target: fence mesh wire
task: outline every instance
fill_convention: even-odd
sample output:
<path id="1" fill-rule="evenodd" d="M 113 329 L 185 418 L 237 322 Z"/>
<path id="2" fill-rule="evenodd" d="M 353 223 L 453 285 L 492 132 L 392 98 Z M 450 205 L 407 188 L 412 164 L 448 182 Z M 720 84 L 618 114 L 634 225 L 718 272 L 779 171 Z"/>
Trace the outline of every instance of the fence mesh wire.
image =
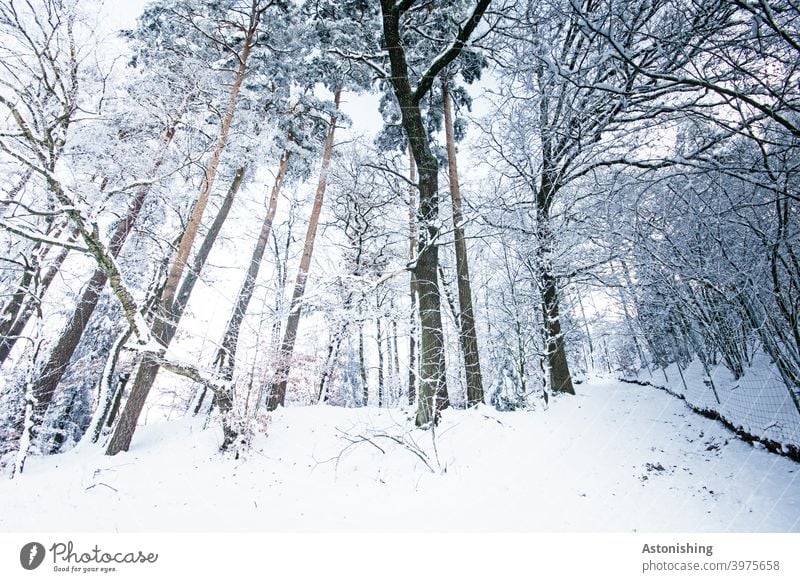
<path id="1" fill-rule="evenodd" d="M 735 379 L 728 369 L 721 365 L 709 369 L 708 374 L 698 359 L 682 370 L 676 364 L 654 371 L 642 370 L 638 375 L 638 380 L 663 388 L 684 399 L 693 409 L 708 415 L 715 416 L 745 436 L 766 444 L 771 449 L 800 459 L 800 414 L 791 393 L 775 367 L 766 355 L 757 356 L 742 378 Z"/>

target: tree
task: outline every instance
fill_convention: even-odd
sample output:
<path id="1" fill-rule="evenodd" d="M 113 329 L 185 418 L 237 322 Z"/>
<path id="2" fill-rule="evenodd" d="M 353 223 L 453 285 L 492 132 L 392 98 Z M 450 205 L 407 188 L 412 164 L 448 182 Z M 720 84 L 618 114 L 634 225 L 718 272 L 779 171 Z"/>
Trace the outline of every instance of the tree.
<path id="1" fill-rule="evenodd" d="M 76 307 L 52 350 L 48 359 L 42 368 L 35 382 L 36 408 L 35 412 L 39 415 L 43 415 L 52 400 L 58 385 L 69 363 L 94 311 L 100 300 L 101 292 L 107 281 L 107 272 L 97 267 L 78 299 Z M 150 190 L 150 185 L 146 184 L 137 190 L 123 218 L 119 221 L 110 237 L 108 252 L 116 259 L 120 253 L 140 214 Z M 184 100 L 184 104 L 169 122 L 170 124 L 165 131 L 159 148 L 155 155 L 151 172 L 146 180 L 154 180 L 156 173 L 162 164 L 167 150 L 175 134 L 179 122 L 188 101 Z"/>
<path id="2" fill-rule="evenodd" d="M 410 406 L 416 402 L 418 373 L 417 332 L 417 298 L 418 294 L 414 271 L 412 268 L 410 272 L 409 292 L 411 307 L 409 318 L 408 395 L 408 402 Z M 409 169 L 409 199 L 408 203 L 409 219 L 409 227 L 408 231 L 409 245 L 408 259 L 410 264 L 415 264 L 417 253 L 417 236 L 416 221 L 417 211 L 416 188 L 416 167 L 413 154 L 409 143 L 408 147 Z"/>
<path id="3" fill-rule="evenodd" d="M 74 1 L 43 0 L 25 4 L 6 1 L 0 3 L 0 33 L 3 47 L 0 67 L 5 81 L 0 92 L 0 109 L 3 113 L 3 131 L 0 137 L 0 153 L 4 166 L 3 174 L 10 178 L 15 174 L 16 180 L 10 179 L 8 189 L 4 184 L 0 205 L 5 210 L 0 227 L 21 238 L 16 241 L 21 261 L 11 261 L 12 251 L 4 257 L 5 268 L 15 265 L 11 272 L 20 276 L 0 314 L 0 365 L 5 361 L 67 256 L 67 250 L 62 250 L 52 261 L 49 238 L 74 240 L 74 234 L 66 226 L 63 216 L 49 208 L 39 208 L 37 204 L 49 186 L 31 166 L 35 165 L 53 173 L 61 160 L 82 105 L 89 106 L 81 83 L 88 81 L 83 66 L 92 41 L 82 46 L 76 40 L 80 14 Z"/>
<path id="4" fill-rule="evenodd" d="M 291 358 L 293 353 L 302 310 L 302 302 L 311 262 L 316 234 L 328 179 L 328 174 L 333 148 L 337 116 L 335 112 L 330 119 L 329 126 L 322 154 L 322 161 L 318 183 L 305 240 L 302 256 L 293 292 L 290 306 L 289 317 L 286 327 L 269 393 L 267 405 L 268 410 L 275 410 L 278 405 L 283 405 L 285 399 L 288 377 L 291 367 Z M 342 90 L 340 86 L 335 89 L 334 97 L 335 109 L 338 110 Z"/>
<path id="5" fill-rule="evenodd" d="M 393 217 L 405 202 L 398 195 L 403 189 L 396 174 L 386 171 L 380 163 L 383 156 L 359 140 L 339 153 L 330 173 L 330 193 L 332 222 L 328 237 L 340 250 L 341 271 L 334 274 L 332 284 L 335 294 L 328 303 L 326 311 L 330 329 L 327 355 L 320 384 L 320 394 L 333 402 L 369 404 L 368 376 L 370 351 L 364 337 L 369 335 L 370 324 L 374 321 L 378 360 L 378 401 L 386 393 L 382 389 L 391 386 L 396 374 L 390 376 L 387 383 L 382 371 L 385 332 L 381 320 L 388 316 L 395 318 L 387 309 L 398 292 L 393 287 L 391 273 L 403 271 L 392 266 L 404 265 L 407 259 L 401 251 L 405 238 L 397 235 L 399 228 Z M 338 355 L 343 352 L 346 356 L 359 355 L 343 365 L 350 370 L 356 369 L 357 374 L 337 374 Z M 337 376 L 344 376 L 337 382 Z"/>
<path id="6" fill-rule="evenodd" d="M 509 17 L 515 24 L 511 34 L 500 35 L 496 53 L 505 65 L 494 125 L 486 127 L 487 145 L 502 165 L 501 175 L 509 181 L 509 195 L 503 203 L 511 210 L 526 215 L 524 228 L 536 241 L 533 254 L 527 262 L 540 292 L 549 381 L 552 391 L 574 394 L 562 314 L 563 292 L 573 277 L 599 271 L 617 254 L 613 248 L 599 244 L 591 230 L 584 228 L 590 239 L 577 246 L 566 226 L 576 229 L 586 224 L 585 207 L 611 193 L 601 184 L 603 173 L 627 166 L 632 168 L 666 166 L 676 162 L 652 153 L 667 124 L 684 109 L 697 104 L 698 96 L 653 91 L 652 82 L 641 70 L 648 69 L 669 73 L 683 65 L 685 56 L 677 45 L 662 51 L 651 44 L 648 31 L 662 24 L 661 3 L 644 3 L 635 10 L 626 2 L 606 1 L 577 3 L 556 1 L 541 3 L 520 3 Z M 685 152 L 685 160 L 704 155 L 731 134 L 727 132 L 705 136 Z M 681 35 L 681 42 L 693 49 L 707 31 L 706 22 Z M 623 47 L 628 59 L 609 58 L 615 47 Z M 594 252 L 579 258 L 570 248 L 587 249 L 587 241 Z M 517 218 L 510 216 L 507 221 L 517 227 Z M 596 24 L 605 23 L 601 31 Z"/>
<path id="7" fill-rule="evenodd" d="M 439 411 L 448 405 L 439 291 L 438 286 L 438 173 L 439 165 L 430 148 L 429 137 L 421 112 L 421 101 L 428 95 L 437 76 L 459 56 L 478 26 L 492 0 L 479 0 L 474 8 L 458 25 L 455 31 L 451 28 L 439 54 L 426 63 L 415 60 L 415 64 L 421 72 L 413 86 L 404 36 L 418 30 L 416 21 L 421 10 L 414 1 L 398 3 L 390 0 L 381 0 L 383 44 L 388 55 L 390 73 L 382 72 L 382 76 L 388 79 L 401 111 L 402 125 L 406 133 L 419 175 L 419 208 L 417 218 L 420 239 L 416 261 L 413 271 L 418 297 L 421 339 L 420 346 L 421 357 L 419 391 L 419 405 L 416 422 L 420 427 L 438 422 Z"/>
<path id="8" fill-rule="evenodd" d="M 465 365 L 467 384 L 467 400 L 469 407 L 483 402 L 483 382 L 481 372 L 470 277 L 460 189 L 459 185 L 451 98 L 449 94 L 447 76 L 443 70 L 441 77 L 448 159 L 448 169 L 453 212 L 458 294 L 460 310 L 458 314 L 459 334 Z"/>
<path id="9" fill-rule="evenodd" d="M 196 203 L 185 227 L 160 298 L 160 315 L 153 324 L 153 333 L 159 342 L 165 342 L 168 326 L 177 324 L 174 309 L 180 283 L 214 183 L 222 155 L 226 148 L 240 92 L 243 86 L 253 50 L 264 42 L 264 28 L 267 23 L 273 24 L 266 14 L 278 4 L 271 0 L 253 0 L 246 2 L 230 1 L 221 6 L 200 3 L 196 8 L 189 0 L 155 15 L 156 21 L 161 27 L 170 27 L 176 24 L 185 26 L 183 32 L 187 40 L 195 36 L 222 55 L 235 66 L 231 87 L 212 153 L 207 165 Z M 142 362 L 117 426 L 107 448 L 107 454 L 112 455 L 128 448 L 137 422 L 158 369 L 158 362 L 151 358 Z M 169 31 L 169 40 L 175 42 L 174 34 Z M 173 20 L 163 21 L 162 13 Z M 183 43 L 183 52 L 189 43 Z M 226 434 L 225 445 L 230 435 Z"/>

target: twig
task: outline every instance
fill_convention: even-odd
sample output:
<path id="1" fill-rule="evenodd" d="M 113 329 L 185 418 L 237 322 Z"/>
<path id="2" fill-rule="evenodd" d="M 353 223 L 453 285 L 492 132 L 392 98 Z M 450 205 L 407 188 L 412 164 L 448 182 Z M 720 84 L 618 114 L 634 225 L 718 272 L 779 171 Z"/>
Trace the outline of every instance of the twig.
<path id="1" fill-rule="evenodd" d="M 85 489 L 87 491 L 99 485 L 105 486 L 106 487 L 112 490 L 117 493 L 119 493 L 119 491 L 115 488 L 105 483 L 101 482 L 99 482 L 91 485 Z"/>

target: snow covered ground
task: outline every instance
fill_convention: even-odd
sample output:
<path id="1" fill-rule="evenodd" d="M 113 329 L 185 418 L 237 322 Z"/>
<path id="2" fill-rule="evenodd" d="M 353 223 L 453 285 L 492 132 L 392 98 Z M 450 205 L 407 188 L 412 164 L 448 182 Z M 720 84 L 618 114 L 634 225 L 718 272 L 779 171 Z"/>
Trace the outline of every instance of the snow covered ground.
<path id="1" fill-rule="evenodd" d="M 777 369 L 765 353 L 757 353 L 741 378 L 736 379 L 724 365 L 711 366 L 707 374 L 699 360 L 695 358 L 685 370 L 680 370 L 676 363 L 656 372 L 640 370 L 636 379 L 657 386 L 664 387 L 674 394 L 682 396 L 693 407 L 699 410 L 713 410 L 733 426 L 762 441 L 768 441 L 782 446 L 787 453 L 790 446 L 800 450 L 800 415 Z"/>
<path id="2" fill-rule="evenodd" d="M 46 458 L 31 458 L 22 477 L 0 483 L 0 531 L 224 531 L 311 530 L 498 531 L 800 531 L 800 464 L 740 441 L 719 423 L 693 413 L 681 400 L 653 388 L 600 378 L 578 386 L 578 396 L 556 398 L 548 410 L 502 413 L 488 407 L 467 411 L 446 410 L 441 426 L 434 433 L 415 430 L 406 411 L 379 409 L 345 409 L 322 406 L 284 409 L 273 413 L 268 437 L 258 436 L 246 458 L 235 460 L 215 452 L 221 436 L 217 428 L 204 429 L 197 419 L 140 427 L 129 453 L 107 458 L 95 447 Z"/>

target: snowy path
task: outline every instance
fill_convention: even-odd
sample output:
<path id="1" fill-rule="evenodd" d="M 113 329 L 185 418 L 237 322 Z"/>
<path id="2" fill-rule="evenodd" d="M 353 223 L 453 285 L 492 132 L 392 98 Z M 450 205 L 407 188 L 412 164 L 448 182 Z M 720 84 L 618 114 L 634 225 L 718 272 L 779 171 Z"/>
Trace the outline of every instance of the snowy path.
<path id="1" fill-rule="evenodd" d="M 694 414 L 679 400 L 653 388 L 600 379 L 578 386 L 579 396 L 559 398 L 547 411 L 499 413 L 488 407 L 473 411 L 447 411 L 436 438 L 438 464 L 429 432 L 409 432 L 405 412 L 374 409 L 292 408 L 274 413 L 269 438 L 259 440 L 246 460 L 223 459 L 214 452 L 219 437 L 216 430 L 202 431 L 196 422 L 180 421 L 142 428 L 130 452 L 110 459 L 96 449 L 30 460 L 27 473 L 17 480 L 0 483 L 0 531 L 334 530 L 671 531 L 800 531 L 800 464 L 741 442 L 719 424 Z M 387 436 L 414 438 L 436 473 L 428 469 L 415 452 L 394 443 Z M 373 440 L 349 446 L 344 434 Z"/>

